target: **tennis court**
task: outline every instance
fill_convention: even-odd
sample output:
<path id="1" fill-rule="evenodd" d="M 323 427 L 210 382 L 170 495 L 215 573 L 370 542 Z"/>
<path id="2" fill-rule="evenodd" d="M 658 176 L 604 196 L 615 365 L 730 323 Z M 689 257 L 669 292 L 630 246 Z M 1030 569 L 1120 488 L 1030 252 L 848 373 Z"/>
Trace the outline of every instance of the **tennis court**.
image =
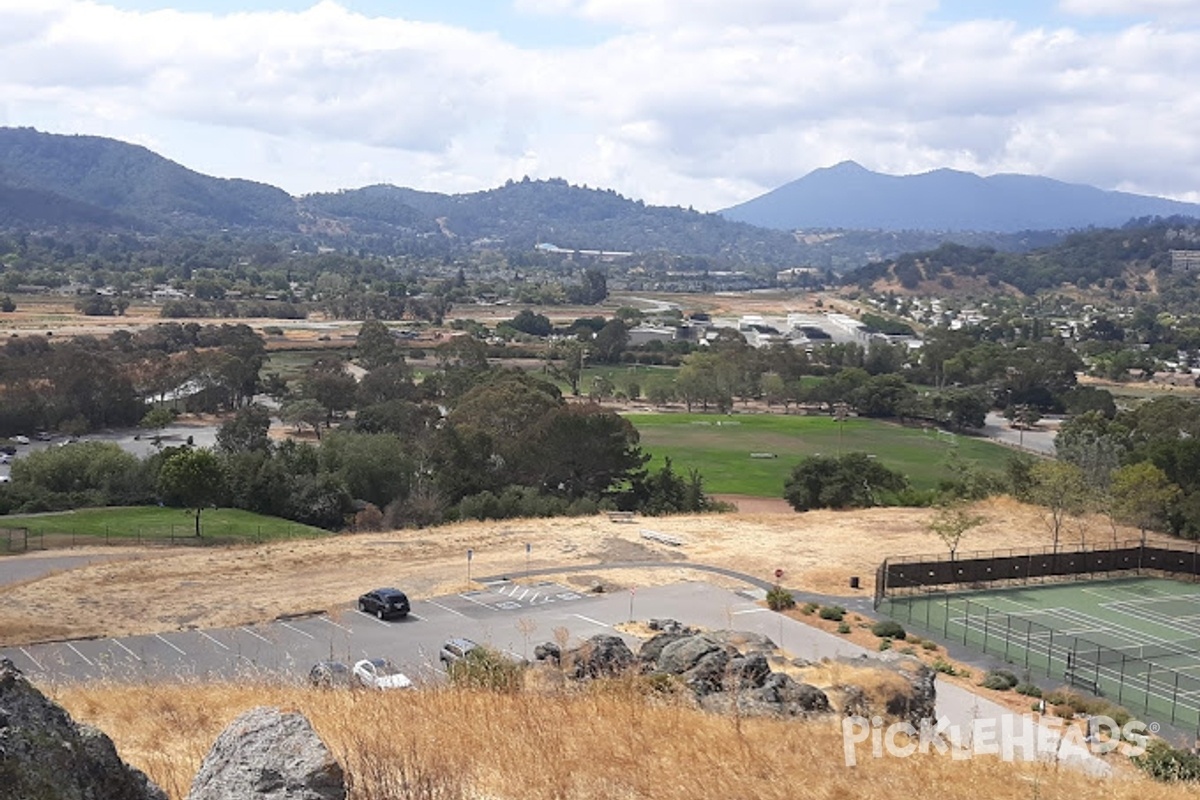
<path id="1" fill-rule="evenodd" d="M 936 592 L 885 598 L 880 610 L 895 619 L 1001 658 L 1010 663 L 1092 692 L 1165 723 L 1200 730 L 1200 585 L 1156 578 L 1129 578 L 1007 588 L 976 592 Z"/>

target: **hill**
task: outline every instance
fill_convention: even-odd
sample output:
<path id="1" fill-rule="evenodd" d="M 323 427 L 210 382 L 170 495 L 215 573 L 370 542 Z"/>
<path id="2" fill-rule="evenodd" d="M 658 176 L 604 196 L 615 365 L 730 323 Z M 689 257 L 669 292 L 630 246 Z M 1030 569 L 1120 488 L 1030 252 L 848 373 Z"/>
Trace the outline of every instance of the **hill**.
<path id="1" fill-rule="evenodd" d="M 1200 250 L 1200 223 L 1191 218 L 1136 219 L 1121 228 L 1081 231 L 1069 235 L 1060 243 L 1022 254 L 1002 253 L 991 247 L 968 247 L 955 244 L 944 244 L 932 250 L 911 253 L 874 263 L 845 275 L 844 281 L 865 287 L 896 284 L 908 291 L 926 291 L 930 282 L 940 282 L 936 293 L 945 294 L 954 287 L 956 279 L 966 279 L 970 286 L 985 283 L 994 289 L 1007 285 L 1027 295 L 1069 284 L 1079 288 L 1098 287 L 1122 292 L 1152 271 L 1161 279 L 1172 275 L 1172 250 Z"/>
<path id="2" fill-rule="evenodd" d="M 761 196 L 720 212 L 728 219 L 771 228 L 790 230 L 821 228 L 942 231 L 991 231 L 1012 233 L 1029 230 L 1059 230 L 1121 226 L 1135 217 L 1178 215 L 1200 217 L 1200 206 L 1161 198 L 1111 191 L 1034 176 L 1005 174 L 984 177 L 947 168 L 917 175 L 897 176 L 872 172 L 849 160 L 832 167 L 820 169 Z"/>
<path id="3" fill-rule="evenodd" d="M 782 267 L 811 266 L 840 272 L 903 253 L 934 248 L 945 241 L 1017 252 L 1058 240 L 1059 235 L 912 231 L 819 231 L 800 236 L 685 208 L 654 206 L 602 189 L 571 185 L 563 179 L 510 181 L 492 190 L 450 195 L 388 185 L 292 197 L 280 189 L 252 181 L 218 179 L 195 172 L 145 148 L 101 137 L 52 135 L 29 128 L 0 128 L 0 230 L 83 229 L 175 235 L 238 232 L 292 246 L 348 248 L 376 254 L 440 257 L 469 248 L 531 253 L 538 243 L 568 250 L 628 251 L 670 269 L 698 272 L 758 266 L 762 281 Z"/>

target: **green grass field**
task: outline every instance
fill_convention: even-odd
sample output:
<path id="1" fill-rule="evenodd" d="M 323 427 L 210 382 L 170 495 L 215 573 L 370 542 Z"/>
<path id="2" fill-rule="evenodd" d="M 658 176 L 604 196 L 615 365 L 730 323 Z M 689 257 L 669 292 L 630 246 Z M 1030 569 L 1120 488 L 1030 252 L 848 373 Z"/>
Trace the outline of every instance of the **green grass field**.
<path id="1" fill-rule="evenodd" d="M 161 507 L 85 508 L 68 512 L 26 515 L 9 515 L 0 520 L 0 528 L 27 528 L 30 535 L 103 539 L 153 539 L 194 536 L 194 516 L 191 510 Z M 223 540 L 265 541 L 269 540 L 327 535 L 327 531 L 274 517 L 264 516 L 237 509 L 208 509 L 201 513 L 202 537 Z"/>
<path id="2" fill-rule="evenodd" d="M 1169 724 L 1200 727 L 1200 592 L 1195 584 L 1155 578 L 1133 578 L 1024 586 L 975 592 L 938 593 L 885 598 L 879 609 L 900 622 L 999 657 L 1017 669 L 1046 675 L 1073 687 L 1082 687 L 1120 705 L 1148 713 Z"/>
<path id="3" fill-rule="evenodd" d="M 771 414 L 738 415 L 700 414 L 630 414 L 623 415 L 640 431 L 642 448 L 653 456 L 650 467 L 657 468 L 667 456 L 678 471 L 695 468 L 703 475 L 706 491 L 766 497 L 782 497 L 784 483 L 792 468 L 803 458 L 816 454 L 831 455 L 860 451 L 875 455 L 881 464 L 906 475 L 914 489 L 923 490 L 935 488 L 940 480 L 951 477 L 946 458 L 955 450 L 961 459 L 985 471 L 1001 472 L 1012 452 L 987 440 L 928 431 L 862 418 L 851 418 L 840 424 L 832 417 Z M 750 453 L 776 453 L 777 458 L 752 458 Z"/>

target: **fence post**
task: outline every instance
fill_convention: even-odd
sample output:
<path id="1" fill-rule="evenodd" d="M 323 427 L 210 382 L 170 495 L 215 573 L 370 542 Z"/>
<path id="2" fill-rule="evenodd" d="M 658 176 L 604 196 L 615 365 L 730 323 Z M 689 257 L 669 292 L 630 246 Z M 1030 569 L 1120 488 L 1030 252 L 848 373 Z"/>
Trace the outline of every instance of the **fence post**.
<path id="1" fill-rule="evenodd" d="M 990 615 L 990 607 L 985 606 L 985 613 L 983 627 L 983 637 L 982 650 L 986 655 L 987 651 L 988 632 Z"/>
<path id="2" fill-rule="evenodd" d="M 1176 719 L 1176 712 L 1179 682 L 1180 673 L 1178 671 L 1174 671 L 1175 679 L 1172 697 L 1171 720 L 1172 724 L 1174 724 Z"/>
<path id="3" fill-rule="evenodd" d="M 948 639 L 948 626 L 950 613 L 949 594 L 948 591 L 945 595 L 945 608 L 943 628 L 943 637 Z"/>
<path id="4" fill-rule="evenodd" d="M 1053 649 L 1053 636 L 1054 632 L 1053 628 L 1048 628 L 1047 660 L 1046 673 L 1048 677 L 1052 675 Z"/>
<path id="5" fill-rule="evenodd" d="M 965 646 L 967 643 L 967 635 L 969 630 L 970 620 L 970 601 L 966 600 L 964 609 L 963 632 L 963 642 Z"/>
<path id="6" fill-rule="evenodd" d="M 1029 665 L 1029 658 L 1031 645 L 1032 621 L 1028 620 L 1025 620 L 1027 629 L 1027 633 L 1025 643 L 1025 657 L 1024 666 L 1028 671 Z"/>
<path id="7" fill-rule="evenodd" d="M 1118 685 L 1118 704 L 1123 704 L 1123 690 L 1127 657 L 1126 654 L 1122 653 L 1122 657 Z"/>

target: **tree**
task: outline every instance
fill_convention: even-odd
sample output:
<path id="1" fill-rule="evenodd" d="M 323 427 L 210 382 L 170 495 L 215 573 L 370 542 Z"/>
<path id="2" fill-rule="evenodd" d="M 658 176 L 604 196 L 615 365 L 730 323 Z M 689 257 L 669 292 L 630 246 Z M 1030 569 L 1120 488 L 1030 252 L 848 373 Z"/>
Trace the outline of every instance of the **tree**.
<path id="1" fill-rule="evenodd" d="M 908 486 L 907 480 L 902 474 L 887 468 L 866 453 L 855 452 L 836 457 L 816 455 L 806 458 L 794 468 L 785 483 L 784 497 L 796 511 L 805 511 L 816 508 L 834 508 L 834 509 L 875 506 L 879 492 L 900 492 Z"/>
<path id="2" fill-rule="evenodd" d="M 217 432 L 216 439 L 217 450 L 225 454 L 230 454 L 255 450 L 269 450 L 271 444 L 268 435 L 270 424 L 270 413 L 263 405 L 252 404 L 239 410 L 234 417 L 223 423 Z"/>
<path id="3" fill-rule="evenodd" d="M 1062 530 L 1068 516 L 1077 516 L 1086 508 L 1088 489 L 1081 469 L 1073 464 L 1056 461 L 1042 461 L 1034 465 L 1030 471 L 1030 500 L 1042 507 L 1043 520 L 1052 536 L 1053 546 L 1057 549 Z"/>
<path id="4" fill-rule="evenodd" d="M 358 359 L 362 366 L 369 371 L 401 361 L 403 357 L 397 348 L 395 339 L 385 324 L 377 320 L 368 320 L 362 324 L 357 336 L 356 345 Z"/>
<path id="5" fill-rule="evenodd" d="M 195 537 L 201 537 L 201 513 L 204 507 L 217 504 L 221 500 L 225 487 L 225 477 L 220 460 L 209 450 L 188 448 L 175 453 L 164 462 L 158 476 L 158 486 L 168 504 L 195 509 Z"/>
<path id="6" fill-rule="evenodd" d="M 926 526 L 928 530 L 939 538 L 948 548 L 951 560 L 955 558 L 956 552 L 963 537 L 968 531 L 983 524 L 986 520 L 983 516 L 971 514 L 963 503 L 951 502 L 940 505 L 936 510 Z"/>
<path id="7" fill-rule="evenodd" d="M 584 359 L 584 347 L 579 341 L 564 341 L 553 346 L 548 352 L 547 370 L 552 377 L 567 383 L 573 396 L 579 396 L 579 385 L 583 369 Z M 554 363 L 555 358 L 562 361 L 561 365 Z"/>
<path id="8" fill-rule="evenodd" d="M 11 313 L 18 308 L 10 296 L 7 294 L 0 298 L 0 312 Z"/>
<path id="9" fill-rule="evenodd" d="M 629 334 L 624 322 L 618 318 L 613 318 L 594 336 L 593 347 L 595 359 L 602 363 L 617 363 L 629 340 Z"/>
<path id="10" fill-rule="evenodd" d="M 1164 519 L 1171 505 L 1179 497 L 1180 489 L 1171 482 L 1163 471 L 1150 462 L 1140 462 L 1119 468 L 1113 472 L 1111 489 L 1114 507 L 1117 515 L 1137 525 L 1144 545 L 1147 529 Z"/>

